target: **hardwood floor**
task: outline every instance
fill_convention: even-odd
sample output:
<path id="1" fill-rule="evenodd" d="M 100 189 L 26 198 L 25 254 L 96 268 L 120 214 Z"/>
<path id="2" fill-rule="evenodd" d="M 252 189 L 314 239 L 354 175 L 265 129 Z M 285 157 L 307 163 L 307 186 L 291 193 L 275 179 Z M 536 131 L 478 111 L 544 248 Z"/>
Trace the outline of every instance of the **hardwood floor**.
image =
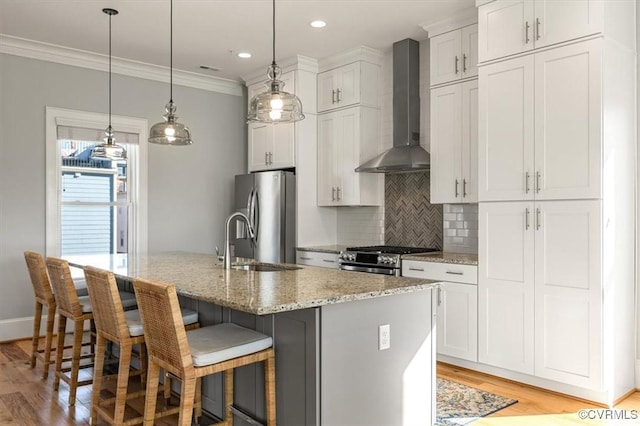
<path id="1" fill-rule="evenodd" d="M 46 380 L 41 380 L 42 368 L 40 362 L 33 371 L 29 365 L 30 340 L 0 344 L 0 424 L 31 425 L 89 425 L 90 409 L 91 385 L 79 388 L 75 407 L 69 407 L 67 403 L 68 397 L 67 386 L 61 383 L 59 392 L 53 392 L 53 374 Z M 474 426 L 549 425 L 594 425 L 613 424 L 597 421 L 579 420 L 576 414 L 579 410 L 589 408 L 602 408 L 589 403 L 551 392 L 495 377 L 445 364 L 438 364 L 438 376 L 480 389 L 519 400 L 519 402 L 473 423 Z M 640 415 L 640 392 L 636 392 L 616 406 L 616 409 L 627 410 L 627 414 L 636 409 Z M 143 400 L 131 401 L 130 416 L 142 411 Z M 157 425 L 170 425 L 178 423 L 175 416 L 157 421 Z M 623 420 L 616 424 L 623 426 L 640 424 L 639 420 Z"/>

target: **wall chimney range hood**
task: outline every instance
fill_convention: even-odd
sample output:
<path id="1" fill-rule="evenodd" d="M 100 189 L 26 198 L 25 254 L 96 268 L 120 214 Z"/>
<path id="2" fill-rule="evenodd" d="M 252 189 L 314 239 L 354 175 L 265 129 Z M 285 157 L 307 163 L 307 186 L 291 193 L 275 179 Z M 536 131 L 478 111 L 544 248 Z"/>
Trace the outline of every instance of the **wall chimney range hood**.
<path id="1" fill-rule="evenodd" d="M 406 39 L 393 44 L 393 147 L 356 168 L 355 172 L 385 173 L 416 172 L 429 170 L 430 164 L 430 154 L 420 146 L 419 136 L 420 128 L 419 70 L 419 43 L 411 39 Z"/>

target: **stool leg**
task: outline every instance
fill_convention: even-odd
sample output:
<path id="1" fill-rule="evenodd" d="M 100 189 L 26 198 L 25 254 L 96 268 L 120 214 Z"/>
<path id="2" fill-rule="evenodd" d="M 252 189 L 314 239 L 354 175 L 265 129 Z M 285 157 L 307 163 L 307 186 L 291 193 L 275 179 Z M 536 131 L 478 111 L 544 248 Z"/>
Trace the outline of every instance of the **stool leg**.
<path id="1" fill-rule="evenodd" d="M 265 361 L 265 390 L 266 402 L 267 422 L 267 426 L 276 426 L 276 403 L 275 396 L 276 392 L 275 385 L 275 358 L 272 353 Z"/>
<path id="2" fill-rule="evenodd" d="M 76 393 L 78 385 L 79 366 L 80 362 L 82 344 L 84 319 L 74 321 L 73 350 L 71 371 L 69 397 L 69 405 L 75 405 Z"/>
<path id="3" fill-rule="evenodd" d="M 229 369 L 224 372 L 224 395 L 225 407 L 224 426 L 232 426 L 234 421 L 233 412 L 230 410 L 234 403 L 234 369 Z"/>
<path id="4" fill-rule="evenodd" d="M 43 380 L 48 378 L 49 367 L 51 363 L 51 348 L 52 344 L 54 327 L 55 317 L 55 308 L 49 305 L 47 313 L 47 320 L 46 333 L 44 353 L 44 365 Z"/>
<path id="5" fill-rule="evenodd" d="M 200 376 L 196 381 L 196 385 L 194 409 L 195 423 L 199 425 L 199 420 L 202 414 L 202 390 L 201 392 L 202 384 L 202 379 Z"/>
<path id="6" fill-rule="evenodd" d="M 146 391 L 144 413 L 144 426 L 153 426 L 156 406 L 156 402 L 158 390 L 160 367 L 152 361 L 150 361 L 148 366 Z"/>
<path id="7" fill-rule="evenodd" d="M 186 374 L 182 381 L 181 387 L 179 419 L 178 424 L 181 426 L 191 426 L 193 412 L 196 383 L 197 379 L 193 371 Z"/>
<path id="8" fill-rule="evenodd" d="M 122 424 L 124 419 L 126 403 L 129 373 L 131 363 L 132 349 L 133 349 L 131 344 L 121 343 L 120 348 L 117 384 L 114 418 L 115 424 Z"/>
<path id="9" fill-rule="evenodd" d="M 40 333 L 41 319 L 43 307 L 39 301 L 35 301 L 35 306 L 34 323 L 32 340 L 32 344 L 31 365 L 30 363 L 31 368 L 34 368 L 36 364 L 36 358 L 38 351 Z"/>
<path id="10" fill-rule="evenodd" d="M 66 325 L 67 319 L 65 316 L 59 315 L 58 332 L 58 341 L 56 351 L 55 378 L 54 376 L 54 391 L 57 391 L 59 388 L 60 376 L 62 373 L 62 364 L 64 348 L 64 342 L 66 330 Z"/>
<path id="11" fill-rule="evenodd" d="M 92 389 L 91 414 L 91 424 L 96 425 L 98 420 L 97 416 L 98 412 L 97 409 L 100 399 L 101 385 L 103 374 L 104 362 L 104 358 L 106 346 L 106 341 L 104 337 L 98 335 L 97 339 L 95 360 L 94 367 L 94 373 Z"/>

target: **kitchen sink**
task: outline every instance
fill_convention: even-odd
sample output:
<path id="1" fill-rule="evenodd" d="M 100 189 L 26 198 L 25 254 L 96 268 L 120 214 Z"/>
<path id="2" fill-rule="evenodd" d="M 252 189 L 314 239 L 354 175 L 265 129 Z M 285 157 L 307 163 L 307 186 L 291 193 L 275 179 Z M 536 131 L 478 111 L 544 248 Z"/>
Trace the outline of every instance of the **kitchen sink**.
<path id="1" fill-rule="evenodd" d="M 286 271 L 302 269 L 301 267 L 270 264 L 235 264 L 237 265 L 232 265 L 232 269 L 251 271 L 264 272 L 271 272 Z"/>

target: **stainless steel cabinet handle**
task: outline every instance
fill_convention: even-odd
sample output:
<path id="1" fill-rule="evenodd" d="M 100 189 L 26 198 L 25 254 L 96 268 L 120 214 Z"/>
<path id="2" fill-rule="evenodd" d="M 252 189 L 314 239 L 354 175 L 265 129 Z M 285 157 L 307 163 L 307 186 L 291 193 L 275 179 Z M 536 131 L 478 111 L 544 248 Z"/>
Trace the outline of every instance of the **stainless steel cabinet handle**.
<path id="1" fill-rule="evenodd" d="M 337 200 L 337 201 L 341 201 L 341 188 L 339 187 L 336 188 L 337 198 L 336 196 Z"/>
<path id="2" fill-rule="evenodd" d="M 539 230 L 541 226 L 540 221 L 540 210 L 538 207 L 536 210 L 536 230 Z"/>
<path id="3" fill-rule="evenodd" d="M 538 171 L 536 171 L 536 193 L 539 193 L 540 191 L 540 187 L 541 173 Z"/>
<path id="4" fill-rule="evenodd" d="M 337 99 L 338 104 L 341 100 L 341 93 L 342 93 L 340 89 L 336 89 Z"/>
<path id="5" fill-rule="evenodd" d="M 464 273 L 463 272 L 453 271 L 446 271 L 446 274 L 457 275 L 464 275 Z"/>
<path id="6" fill-rule="evenodd" d="M 535 39 L 538 40 L 540 39 L 540 19 L 538 18 L 536 18 Z"/>
<path id="7" fill-rule="evenodd" d="M 458 64 L 459 62 L 459 58 L 456 54 L 455 59 L 455 74 L 458 74 L 459 72 Z"/>
<path id="8" fill-rule="evenodd" d="M 332 201 L 336 201 L 336 195 L 335 197 L 336 189 L 335 187 L 332 187 Z"/>
<path id="9" fill-rule="evenodd" d="M 530 181 L 530 173 L 527 171 L 525 174 L 525 189 L 526 193 L 529 193 L 530 189 L 529 183 Z"/>
<path id="10" fill-rule="evenodd" d="M 455 179 L 455 198 L 458 198 L 459 194 L 459 183 L 458 179 Z"/>
<path id="11" fill-rule="evenodd" d="M 335 98 L 336 92 L 335 90 L 332 90 L 332 104 L 335 104 L 336 102 Z"/>
<path id="12" fill-rule="evenodd" d="M 323 259 L 323 262 L 331 263 L 335 263 L 335 260 L 325 259 Z"/>
<path id="13" fill-rule="evenodd" d="M 463 59 L 463 73 L 466 73 L 467 71 L 466 63 L 467 57 L 467 55 L 465 54 L 462 55 Z"/>
<path id="14" fill-rule="evenodd" d="M 268 162 L 268 152 L 265 152 L 265 165 L 266 165 L 270 164 Z"/>
<path id="15" fill-rule="evenodd" d="M 525 44 L 528 44 L 530 40 L 529 35 L 529 30 L 530 26 L 528 21 L 526 21 L 525 24 Z"/>
<path id="16" fill-rule="evenodd" d="M 424 272 L 424 269 L 423 268 L 419 268 L 409 267 L 408 269 L 411 271 L 415 271 Z"/>
<path id="17" fill-rule="evenodd" d="M 438 287 L 437 290 L 437 306 L 440 306 L 442 304 L 442 300 L 441 295 L 442 291 L 441 287 Z"/>
<path id="18" fill-rule="evenodd" d="M 273 163 L 273 153 L 271 152 L 269 152 L 269 164 L 272 165 Z"/>
<path id="19" fill-rule="evenodd" d="M 467 196 L 467 192 L 466 189 L 467 183 L 466 179 L 463 179 L 463 197 L 466 197 Z"/>
<path id="20" fill-rule="evenodd" d="M 300 256 L 300 259 L 305 260 L 313 260 L 311 259 L 313 258 L 309 257 Z"/>
<path id="21" fill-rule="evenodd" d="M 529 208 L 526 208 L 525 228 L 525 230 L 528 230 L 530 227 L 530 212 Z"/>

